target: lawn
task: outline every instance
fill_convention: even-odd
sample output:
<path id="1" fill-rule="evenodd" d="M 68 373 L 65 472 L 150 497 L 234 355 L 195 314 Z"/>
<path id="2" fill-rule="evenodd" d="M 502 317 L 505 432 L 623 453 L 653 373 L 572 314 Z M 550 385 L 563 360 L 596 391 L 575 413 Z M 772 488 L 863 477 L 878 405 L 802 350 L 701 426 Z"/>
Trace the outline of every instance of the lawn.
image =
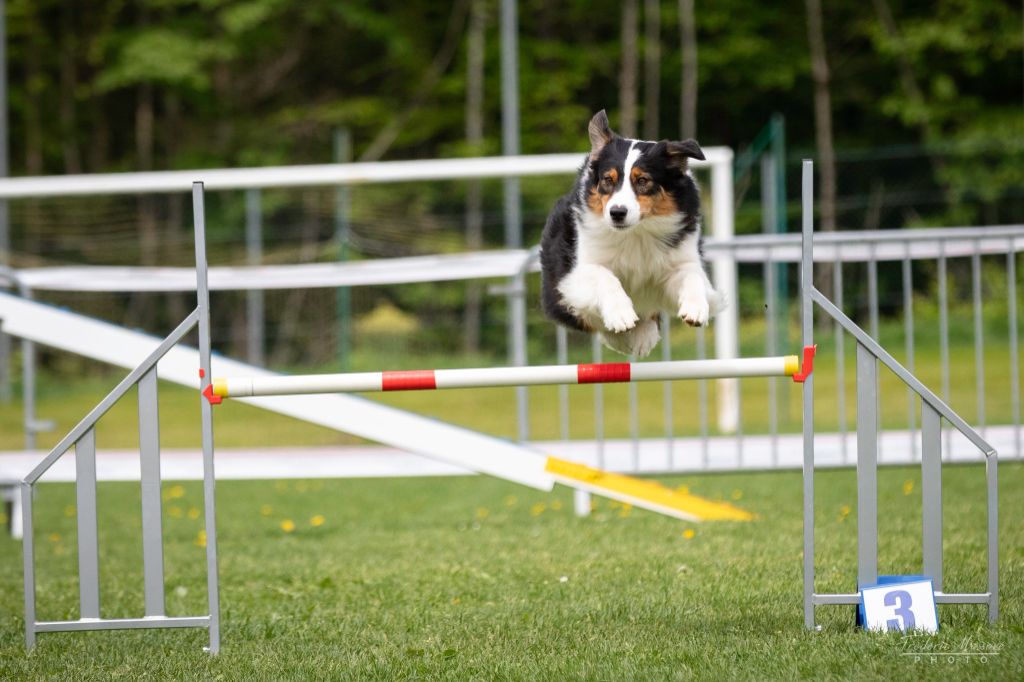
<path id="1" fill-rule="evenodd" d="M 368 480 L 225 482 L 218 484 L 223 650 L 215 659 L 203 653 L 204 631 L 116 632 L 42 635 L 31 656 L 23 650 L 21 555 L 17 543 L 0 536 L 0 679 L 409 679 L 609 680 L 716 679 L 950 679 L 1020 679 L 1024 673 L 1024 531 L 1017 512 L 1024 507 L 1024 465 L 1008 463 L 1000 468 L 1001 618 L 989 627 L 982 606 L 940 606 L 941 633 L 936 636 L 869 635 L 852 627 L 852 607 L 820 607 L 821 633 L 802 628 L 800 475 L 794 472 L 686 476 L 662 479 L 706 496 L 733 500 L 760 515 L 754 522 L 692 525 L 601 500 L 591 518 L 575 518 L 568 489 L 546 494 L 485 477 Z M 100 483 L 101 592 L 104 617 L 141 615 L 142 596 L 139 497 L 136 484 Z M 40 618 L 77 617 L 73 486 L 41 485 L 37 506 Z M 944 479 L 946 589 L 981 590 L 984 584 L 984 475 L 981 466 L 947 466 Z M 167 607 L 171 615 L 202 614 L 205 601 L 199 483 L 164 484 Z M 855 569 L 855 478 L 852 469 L 818 473 L 818 590 L 853 590 Z M 919 472 L 912 468 L 883 468 L 879 475 L 881 572 L 914 573 L 920 568 Z M 903 655 L 915 651 L 942 652 L 934 662 Z"/>

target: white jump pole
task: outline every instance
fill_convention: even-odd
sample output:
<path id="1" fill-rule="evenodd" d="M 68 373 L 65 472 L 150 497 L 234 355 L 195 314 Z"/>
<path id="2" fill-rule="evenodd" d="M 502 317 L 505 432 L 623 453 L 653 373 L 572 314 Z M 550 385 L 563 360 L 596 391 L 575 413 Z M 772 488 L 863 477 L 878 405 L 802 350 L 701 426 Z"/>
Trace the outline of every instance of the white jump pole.
<path id="1" fill-rule="evenodd" d="M 798 355 L 773 357 L 632 363 L 604 363 L 569 365 L 394 371 L 313 375 L 214 378 L 206 396 L 216 403 L 218 398 L 302 394 L 423 390 L 534 385 L 579 384 L 726 378 L 791 376 L 796 381 L 803 381 Z M 810 370 L 809 359 L 805 354 L 804 373 Z"/>

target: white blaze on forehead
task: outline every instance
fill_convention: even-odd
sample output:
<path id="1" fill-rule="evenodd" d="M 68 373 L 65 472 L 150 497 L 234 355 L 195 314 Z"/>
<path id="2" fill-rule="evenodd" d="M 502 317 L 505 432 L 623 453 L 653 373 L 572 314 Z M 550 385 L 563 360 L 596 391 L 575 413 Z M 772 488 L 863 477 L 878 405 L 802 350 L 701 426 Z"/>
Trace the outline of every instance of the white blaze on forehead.
<path id="1" fill-rule="evenodd" d="M 633 225 L 640 221 L 640 209 L 637 197 L 633 189 L 631 179 L 631 172 L 632 168 L 642 153 L 637 145 L 637 141 L 633 140 L 623 165 L 622 184 L 619 190 L 613 194 L 605 206 L 604 217 L 607 221 L 611 222 L 610 210 L 615 207 L 621 207 L 627 209 L 624 225 Z"/>

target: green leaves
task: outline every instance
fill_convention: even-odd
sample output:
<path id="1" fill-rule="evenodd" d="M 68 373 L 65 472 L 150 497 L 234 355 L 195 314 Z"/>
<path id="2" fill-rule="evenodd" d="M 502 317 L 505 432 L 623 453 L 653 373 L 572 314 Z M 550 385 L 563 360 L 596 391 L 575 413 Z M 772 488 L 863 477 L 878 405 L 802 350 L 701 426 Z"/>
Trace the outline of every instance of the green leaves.
<path id="1" fill-rule="evenodd" d="M 210 62 L 225 51 L 203 39 L 166 28 L 151 28 L 135 33 L 117 50 L 115 61 L 100 73 L 96 81 L 97 91 L 105 92 L 146 83 L 176 86 L 199 91 L 207 90 L 210 85 L 208 69 Z"/>

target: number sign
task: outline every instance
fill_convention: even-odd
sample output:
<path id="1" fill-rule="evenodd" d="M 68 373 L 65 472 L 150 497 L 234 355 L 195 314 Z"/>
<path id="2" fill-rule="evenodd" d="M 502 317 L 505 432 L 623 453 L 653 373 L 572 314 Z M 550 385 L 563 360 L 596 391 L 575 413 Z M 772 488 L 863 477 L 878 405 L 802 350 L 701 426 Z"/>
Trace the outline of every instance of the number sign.
<path id="1" fill-rule="evenodd" d="M 865 620 L 864 624 L 867 629 L 904 631 L 916 629 L 928 632 L 937 632 L 938 626 L 932 582 L 928 579 L 910 582 L 881 584 L 862 588 L 861 595 Z"/>

